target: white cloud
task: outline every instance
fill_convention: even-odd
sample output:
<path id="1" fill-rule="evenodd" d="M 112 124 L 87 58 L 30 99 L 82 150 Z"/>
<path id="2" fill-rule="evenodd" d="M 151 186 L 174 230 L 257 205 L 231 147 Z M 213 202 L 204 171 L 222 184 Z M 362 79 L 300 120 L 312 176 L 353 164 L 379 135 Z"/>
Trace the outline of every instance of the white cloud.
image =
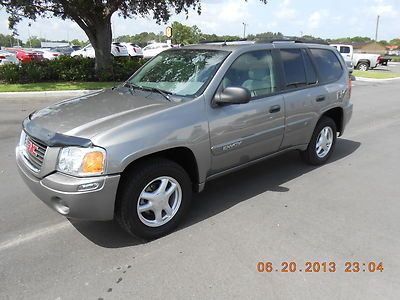
<path id="1" fill-rule="evenodd" d="M 279 9 L 275 14 L 278 19 L 292 20 L 296 18 L 297 13 L 295 9 L 292 6 L 291 0 L 285 0 L 279 5 Z"/>
<path id="2" fill-rule="evenodd" d="M 317 29 L 319 26 L 320 28 L 321 19 L 326 17 L 330 14 L 325 10 L 320 10 L 312 13 L 308 18 L 308 25 L 309 29 Z"/>
<path id="3" fill-rule="evenodd" d="M 249 16 L 248 8 L 248 4 L 243 1 L 234 1 L 232 0 L 227 3 L 221 5 L 220 10 L 219 16 L 220 20 L 225 21 L 223 22 L 236 23 L 242 21 L 246 21 L 246 20 Z"/>

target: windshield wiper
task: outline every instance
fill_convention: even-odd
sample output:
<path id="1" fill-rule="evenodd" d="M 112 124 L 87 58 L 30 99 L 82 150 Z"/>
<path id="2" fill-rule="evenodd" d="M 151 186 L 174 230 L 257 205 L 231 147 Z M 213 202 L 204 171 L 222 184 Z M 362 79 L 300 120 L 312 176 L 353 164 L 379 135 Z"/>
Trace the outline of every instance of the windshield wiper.
<path id="1" fill-rule="evenodd" d="M 140 86 L 131 82 L 126 82 L 125 85 L 126 86 L 131 89 L 139 89 L 152 92 L 156 92 L 160 94 L 166 99 L 171 102 L 173 101 L 170 98 L 171 92 L 169 92 L 153 87 L 148 87 Z"/>

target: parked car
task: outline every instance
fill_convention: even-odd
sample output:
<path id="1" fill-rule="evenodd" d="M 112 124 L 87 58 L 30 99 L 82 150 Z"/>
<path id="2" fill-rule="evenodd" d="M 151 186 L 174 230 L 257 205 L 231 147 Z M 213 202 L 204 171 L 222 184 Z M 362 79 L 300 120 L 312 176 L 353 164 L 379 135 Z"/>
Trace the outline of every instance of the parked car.
<path id="1" fill-rule="evenodd" d="M 69 218 L 96 220 L 110 220 L 115 217 L 123 228 L 129 233 L 149 239 L 156 238 L 173 230 L 188 212 L 193 191 L 201 192 L 208 181 L 260 161 L 288 151 L 299 150 L 304 161 L 313 165 L 321 165 L 327 162 L 334 151 L 338 135 L 342 136 L 352 115 L 351 84 L 345 62 L 338 52 L 326 45 L 289 43 L 276 43 L 229 45 L 198 45 L 172 49 L 161 53 L 148 62 L 121 86 L 59 103 L 33 113 L 24 120 L 19 144 L 16 150 L 16 160 L 22 177 L 33 193 L 60 214 Z"/>
<path id="2" fill-rule="evenodd" d="M 26 50 L 27 49 L 22 49 L 6 48 L 5 50 L 15 54 L 17 59 L 21 62 L 24 63 L 32 61 L 39 61 L 43 60 L 43 55 L 34 51 Z"/>
<path id="3" fill-rule="evenodd" d="M 71 54 L 72 57 L 77 56 L 81 56 L 91 58 L 95 58 L 95 51 L 92 45 L 88 44 L 87 46 L 79 50 L 73 51 Z M 112 43 L 111 48 L 111 54 L 115 57 L 124 57 L 129 56 L 128 51 L 125 46 L 124 46 L 119 43 Z"/>
<path id="4" fill-rule="evenodd" d="M 172 48 L 172 45 L 165 43 L 152 43 L 154 44 L 147 45 L 147 46 L 143 48 L 143 57 L 146 58 L 151 58 L 168 49 Z"/>
<path id="5" fill-rule="evenodd" d="M 143 58 L 143 51 L 141 47 L 133 43 L 121 43 L 122 45 L 126 47 L 130 57 L 135 57 Z"/>
<path id="6" fill-rule="evenodd" d="M 16 54 L 6 51 L 0 50 L 0 65 L 11 64 L 18 64 L 21 62 L 17 59 Z"/>
<path id="7" fill-rule="evenodd" d="M 65 47 L 58 47 L 50 48 L 50 51 L 57 52 L 61 54 L 62 55 L 71 56 L 71 54 L 75 49 L 73 47 L 74 46 L 69 46 Z M 81 48 L 77 48 L 76 50 L 78 50 Z"/>
<path id="8" fill-rule="evenodd" d="M 90 44 L 88 44 L 88 45 L 81 49 L 73 51 L 71 54 L 71 57 L 80 56 L 90 58 L 95 58 L 95 51 L 92 45 Z"/>
<path id="9" fill-rule="evenodd" d="M 356 53 L 354 52 L 353 47 L 352 45 L 335 44 L 331 44 L 331 46 L 335 47 L 341 54 L 345 60 L 345 61 L 349 61 L 350 60 L 355 68 L 362 71 L 366 71 L 370 69 L 376 68 L 381 62 L 381 56 L 376 54 Z"/>
<path id="10" fill-rule="evenodd" d="M 62 53 L 54 51 L 48 48 L 42 48 L 38 49 L 32 49 L 32 51 L 42 54 L 43 58 L 43 59 L 48 60 L 53 60 L 58 58 L 62 55 L 60 54 Z"/>

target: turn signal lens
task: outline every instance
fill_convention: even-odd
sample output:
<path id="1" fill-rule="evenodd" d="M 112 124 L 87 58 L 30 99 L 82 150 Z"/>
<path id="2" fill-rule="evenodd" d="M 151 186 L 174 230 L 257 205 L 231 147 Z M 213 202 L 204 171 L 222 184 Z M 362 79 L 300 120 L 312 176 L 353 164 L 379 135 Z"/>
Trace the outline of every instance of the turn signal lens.
<path id="1" fill-rule="evenodd" d="M 82 168 L 82 172 L 85 173 L 102 173 L 104 170 L 104 155 L 103 153 L 99 151 L 94 151 L 96 152 L 91 152 L 86 154 L 83 160 Z"/>

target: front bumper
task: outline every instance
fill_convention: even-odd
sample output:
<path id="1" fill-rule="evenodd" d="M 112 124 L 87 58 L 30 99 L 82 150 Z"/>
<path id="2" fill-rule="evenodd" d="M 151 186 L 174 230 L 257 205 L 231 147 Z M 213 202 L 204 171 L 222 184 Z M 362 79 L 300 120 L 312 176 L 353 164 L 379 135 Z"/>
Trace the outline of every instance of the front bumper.
<path id="1" fill-rule="evenodd" d="M 33 175 L 32 171 L 29 169 L 19 155 L 17 155 L 17 165 L 22 178 L 34 194 L 51 208 L 61 214 L 69 218 L 91 220 L 112 220 L 114 216 L 114 211 L 115 201 L 120 175 L 114 175 L 84 178 L 79 178 L 56 172 L 46 176 L 40 179 Z"/>

